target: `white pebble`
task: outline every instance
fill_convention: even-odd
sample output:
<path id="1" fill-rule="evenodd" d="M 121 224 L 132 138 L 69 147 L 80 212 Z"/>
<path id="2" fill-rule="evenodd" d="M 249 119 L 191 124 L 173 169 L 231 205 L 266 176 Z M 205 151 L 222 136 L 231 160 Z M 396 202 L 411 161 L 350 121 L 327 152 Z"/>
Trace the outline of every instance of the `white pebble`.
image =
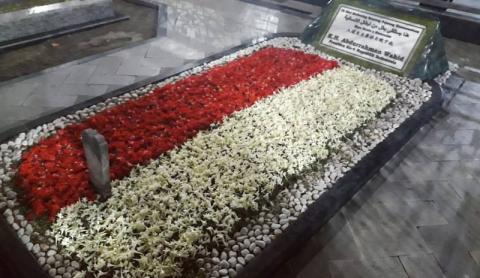
<path id="1" fill-rule="evenodd" d="M 266 245 L 264 241 L 262 240 L 258 240 L 254 243 L 257 243 L 255 244 L 261 248 L 265 248 Z"/>
<path id="2" fill-rule="evenodd" d="M 228 271 L 228 275 L 231 277 L 236 277 L 237 273 L 234 269 L 230 268 Z"/>
<path id="3" fill-rule="evenodd" d="M 219 265 L 220 265 L 221 268 L 228 268 L 229 266 L 229 262 L 225 260 L 222 260 Z"/>
<path id="4" fill-rule="evenodd" d="M 76 269 L 79 269 L 80 268 L 80 264 L 76 261 L 72 261 L 71 264 L 72 267 Z"/>
<path id="5" fill-rule="evenodd" d="M 235 266 L 237 263 L 237 259 L 235 257 L 231 257 L 228 261 L 228 263 L 229 263 L 231 267 L 235 267 Z"/>
<path id="6" fill-rule="evenodd" d="M 241 255 L 244 257 L 245 257 L 250 253 L 248 249 L 244 249 L 241 251 Z"/>

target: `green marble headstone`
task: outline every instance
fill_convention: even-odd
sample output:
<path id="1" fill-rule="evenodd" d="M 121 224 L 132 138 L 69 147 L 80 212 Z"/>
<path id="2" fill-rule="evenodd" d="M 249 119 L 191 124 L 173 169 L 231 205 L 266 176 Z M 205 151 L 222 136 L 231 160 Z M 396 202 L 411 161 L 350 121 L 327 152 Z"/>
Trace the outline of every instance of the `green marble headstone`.
<path id="1" fill-rule="evenodd" d="M 400 75 L 414 78 L 431 79 L 449 69 L 444 47 L 443 39 L 440 33 L 440 22 L 427 14 L 415 11 L 400 10 L 381 1 L 373 0 L 335 0 L 326 7 L 318 18 L 308 26 L 303 35 L 303 41 L 311 44 L 327 53 L 366 67 L 392 72 Z"/>

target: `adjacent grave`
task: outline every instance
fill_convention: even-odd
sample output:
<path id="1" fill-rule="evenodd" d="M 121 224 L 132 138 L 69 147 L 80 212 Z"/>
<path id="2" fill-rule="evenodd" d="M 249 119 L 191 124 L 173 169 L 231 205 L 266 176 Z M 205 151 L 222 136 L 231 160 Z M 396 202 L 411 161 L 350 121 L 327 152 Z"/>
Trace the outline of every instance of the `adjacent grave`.
<path id="1" fill-rule="evenodd" d="M 105 20 L 111 20 L 117 16 L 113 8 L 112 0 L 73 0 L 64 2 L 47 5 L 36 6 L 26 9 L 4 13 L 0 13 L 0 45 L 7 44 L 16 41 L 27 40 L 39 36 L 44 36 L 49 33 L 84 24 L 88 24 Z"/>

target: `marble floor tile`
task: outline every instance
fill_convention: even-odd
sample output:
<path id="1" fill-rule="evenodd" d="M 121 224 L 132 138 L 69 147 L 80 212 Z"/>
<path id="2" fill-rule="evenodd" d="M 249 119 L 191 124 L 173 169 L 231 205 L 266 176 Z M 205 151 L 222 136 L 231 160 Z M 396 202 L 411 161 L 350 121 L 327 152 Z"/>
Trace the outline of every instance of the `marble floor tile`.
<path id="1" fill-rule="evenodd" d="M 75 101 L 76 104 L 85 102 L 91 99 L 92 97 L 93 96 L 85 95 L 78 95 L 75 97 L 77 97 Z"/>
<path id="2" fill-rule="evenodd" d="M 393 168 L 388 165 L 381 170 L 381 172 L 387 180 L 394 181 L 408 180 L 415 181 L 444 180 L 449 180 L 459 178 L 459 179 L 471 177 L 471 172 L 464 168 L 462 161 L 441 161 L 437 162 L 433 161 L 432 162 L 410 163 L 402 163 L 397 167 Z"/>
<path id="3" fill-rule="evenodd" d="M 375 202 L 383 202 L 381 203 L 391 202 L 392 200 L 405 202 L 408 201 L 413 201 L 420 200 L 420 197 L 415 190 L 412 190 L 412 185 L 408 182 L 385 182 L 374 191 L 370 197 L 370 201 Z"/>
<path id="4" fill-rule="evenodd" d="M 472 175 L 473 176 L 477 178 L 480 178 L 480 162 L 478 161 L 464 161 L 463 163 L 463 167 L 469 171 Z"/>
<path id="5" fill-rule="evenodd" d="M 80 95 L 87 96 L 97 96 L 102 95 L 106 93 L 108 89 L 108 85 L 99 85 L 77 84 L 63 84 L 55 86 L 40 86 L 45 91 L 45 95 L 58 96 L 76 96 Z"/>
<path id="6" fill-rule="evenodd" d="M 184 65 L 188 60 L 183 59 L 171 54 L 169 54 L 165 52 L 163 57 L 149 57 L 145 58 L 142 62 L 142 64 L 156 66 L 161 65 L 163 69 L 164 68 L 175 68 Z M 159 52 L 156 53 L 160 56 Z"/>
<path id="7" fill-rule="evenodd" d="M 379 258 L 372 260 L 364 260 L 360 261 L 356 260 L 340 260 L 330 261 L 331 278 L 345 278 L 343 277 L 355 278 L 408 278 L 398 257 L 386 257 L 384 258 Z"/>
<path id="8" fill-rule="evenodd" d="M 442 140 L 443 145 L 444 144 L 451 145 L 466 145 L 471 144 L 475 134 L 475 130 L 452 130 L 454 131 L 446 132 Z"/>
<path id="9" fill-rule="evenodd" d="M 111 53 L 105 56 L 110 57 L 119 57 L 120 59 L 127 58 L 144 58 L 149 48 L 149 44 L 147 43 L 148 44 L 144 44 L 136 46 L 123 50 Z"/>
<path id="10" fill-rule="evenodd" d="M 95 65 L 96 67 L 95 71 L 94 72 L 95 75 L 111 75 L 115 74 L 118 70 L 118 69 L 124 60 L 122 58 L 114 56 L 105 56 L 87 63 L 89 65 Z"/>
<path id="11" fill-rule="evenodd" d="M 399 256 L 400 260 L 409 278 L 446 278 L 441 268 L 436 259 L 433 255 L 429 254 L 428 255 L 418 256 Z"/>
<path id="12" fill-rule="evenodd" d="M 454 90 L 460 89 L 460 87 L 464 84 L 465 80 L 459 76 L 453 75 L 447 80 L 446 85 L 446 86 L 452 89 L 456 89 Z"/>
<path id="13" fill-rule="evenodd" d="M 2 133 L 18 127 L 19 126 L 24 126 L 27 122 L 28 121 L 22 120 L 13 120 L 15 121 L 0 120 L 0 133 Z"/>
<path id="14" fill-rule="evenodd" d="M 39 106 L 42 107 L 50 107 L 52 108 L 67 107 L 71 106 L 76 103 L 76 96 L 69 96 L 61 95 L 57 96 L 47 95 L 42 95 L 34 94 L 36 95 L 32 95 L 26 99 L 22 106 L 31 107 Z"/>
<path id="15" fill-rule="evenodd" d="M 184 44 L 172 39 L 168 38 L 162 38 L 155 41 L 151 44 L 149 49 L 146 54 L 146 58 L 163 58 L 167 53 L 173 55 L 177 57 L 181 57 L 184 59 L 191 59 L 189 60 L 201 59 L 205 57 L 205 53 L 195 48 L 190 47 L 188 44 Z"/>
<path id="16" fill-rule="evenodd" d="M 122 75 L 129 76 L 135 76 L 139 75 L 144 76 L 152 76 L 157 75 L 160 71 L 160 67 L 158 66 L 147 66 L 142 63 L 142 60 L 130 58 L 128 59 L 124 59 L 121 64 L 116 73 L 117 75 L 124 76 Z"/>
<path id="17" fill-rule="evenodd" d="M 355 243 L 361 254 L 362 258 L 372 258 L 396 256 L 407 255 L 419 255 L 426 254 L 431 252 L 418 232 L 410 223 L 400 220 L 392 220 L 386 223 L 385 219 L 366 219 L 366 217 L 377 215 L 373 214 L 366 214 L 366 216 L 356 214 L 348 219 L 352 229 L 352 233 Z"/>
<path id="18" fill-rule="evenodd" d="M 476 93 L 472 92 L 468 91 L 470 92 L 462 92 L 458 94 L 457 95 L 452 101 L 451 104 L 455 105 L 460 104 L 480 104 L 480 93 Z"/>
<path id="19" fill-rule="evenodd" d="M 320 258 L 317 259 L 319 260 L 313 260 L 298 273 L 295 274 L 295 276 L 291 276 L 289 277 L 304 278 L 320 278 L 318 277 L 327 278 L 331 278 L 332 276 L 330 270 L 330 262 L 327 260 Z"/>
<path id="20" fill-rule="evenodd" d="M 435 124 L 435 128 L 438 129 L 455 129 L 459 130 L 466 129 L 479 130 L 480 128 L 480 120 L 479 120 L 475 117 L 473 117 L 469 115 L 461 115 L 457 113 L 453 113 L 455 114 L 450 114 L 445 116 L 441 121 L 437 121 Z"/>
<path id="21" fill-rule="evenodd" d="M 401 150 L 394 158 L 394 160 L 396 160 L 400 161 L 404 163 L 427 163 L 431 161 L 431 159 L 428 152 L 426 151 L 414 144 L 411 145 Z"/>
<path id="22" fill-rule="evenodd" d="M 34 73 L 32 77 L 26 79 L 25 82 L 35 82 L 39 84 L 59 85 L 64 83 L 66 79 L 76 68 L 74 67 L 69 67 L 63 68 L 62 66 L 61 70 L 48 71 L 48 70 L 43 74 L 38 74 L 40 75 L 35 74 Z M 22 83 L 24 82 L 20 82 L 18 83 Z"/>
<path id="23" fill-rule="evenodd" d="M 480 208 L 478 203 L 480 200 L 477 198 L 468 198 L 459 201 L 457 200 L 440 200 L 434 201 L 438 208 L 437 210 L 447 221 L 451 225 L 458 228 L 458 236 L 463 238 L 473 246 L 480 246 L 480 237 L 476 236 L 476 234 L 480 234 L 480 228 L 478 224 L 480 220 L 479 216 Z"/>
<path id="24" fill-rule="evenodd" d="M 465 277 L 480 277 L 480 269 L 479 267 L 470 255 L 468 247 L 465 244 L 465 239 L 461 236 L 462 230 L 460 226 L 450 225 L 430 226 L 419 227 L 419 230 L 426 242 L 433 252 L 446 277 L 452 278 Z"/>
<path id="25" fill-rule="evenodd" d="M 424 136 L 420 142 L 423 144 L 437 144 L 460 145 L 467 145 L 472 142 L 475 131 L 473 130 L 459 130 L 437 129 L 433 129 Z"/>
<path id="26" fill-rule="evenodd" d="M 35 82 L 32 83 L 28 82 L 21 82 L 13 84 L 8 84 L 0 87 L 0 104 L 4 106 L 8 106 L 10 105 L 15 106 L 20 105 L 35 91 L 38 86 L 39 88 L 39 83 Z"/>
<path id="27" fill-rule="evenodd" d="M 479 95 L 480 97 L 480 84 L 476 83 L 477 82 L 466 81 L 465 82 L 461 88 L 460 90 L 465 93 L 473 94 L 475 95 Z"/>
<path id="28" fill-rule="evenodd" d="M 452 181 L 427 181 L 423 182 L 419 182 L 405 183 L 402 185 L 408 190 L 398 194 L 402 196 L 406 192 L 413 191 L 418 198 L 417 200 L 429 201 L 448 200 L 446 201 L 454 200 L 460 200 L 461 197 L 455 189 L 451 182 Z"/>
<path id="29" fill-rule="evenodd" d="M 360 260 L 362 257 L 360 252 L 354 243 L 354 239 L 351 228 L 342 213 L 337 213 L 320 231 L 307 242 L 298 254 L 294 256 L 271 277 L 330 277 L 328 260 Z"/>
<path id="30" fill-rule="evenodd" d="M 97 66 L 93 65 L 83 64 L 84 65 L 79 65 L 73 66 L 74 68 L 70 74 L 65 80 L 64 84 L 83 84 L 87 83 L 90 78 L 95 71 Z"/>
<path id="31" fill-rule="evenodd" d="M 477 264 L 478 265 L 480 265 L 480 249 L 476 249 L 478 250 L 472 250 L 469 252 L 470 254 Z"/>
<path id="32" fill-rule="evenodd" d="M 431 161 L 452 161 L 469 160 L 480 159 L 480 150 L 476 146 L 470 145 L 456 145 L 434 144 L 421 144 L 416 147 L 424 154 L 429 157 Z"/>
<path id="33" fill-rule="evenodd" d="M 10 92 L 2 93 L 0 96 L 0 104 L 2 107 L 7 106 L 19 106 L 23 104 L 32 94 L 32 92 L 28 91 L 22 91 L 17 93 L 15 92 Z"/>
<path id="34" fill-rule="evenodd" d="M 463 179 L 461 180 L 453 180 L 449 181 L 449 183 L 454 190 L 456 191 L 457 195 L 461 197 L 463 199 L 470 197 L 475 197 L 475 198 L 480 196 L 480 182 L 476 179 Z M 478 162 L 476 161 L 471 164 Z"/>
<path id="35" fill-rule="evenodd" d="M 135 77 L 134 76 L 124 75 L 94 75 L 89 79 L 88 84 L 91 85 L 116 85 L 125 86 L 133 83 L 135 79 Z"/>
<path id="36" fill-rule="evenodd" d="M 0 103 L 0 118 L 6 123 L 10 125 L 17 121 L 24 121 L 33 117 L 38 117 L 44 114 L 50 110 L 46 107 L 34 106 L 2 106 Z"/>
<path id="37" fill-rule="evenodd" d="M 435 201 L 429 201 L 413 200 L 403 201 L 398 199 L 396 200 L 391 200 L 383 203 L 387 209 L 392 213 L 398 213 L 405 222 L 405 224 L 416 226 L 440 225 L 449 223 L 447 221 L 438 210 L 437 206 Z"/>

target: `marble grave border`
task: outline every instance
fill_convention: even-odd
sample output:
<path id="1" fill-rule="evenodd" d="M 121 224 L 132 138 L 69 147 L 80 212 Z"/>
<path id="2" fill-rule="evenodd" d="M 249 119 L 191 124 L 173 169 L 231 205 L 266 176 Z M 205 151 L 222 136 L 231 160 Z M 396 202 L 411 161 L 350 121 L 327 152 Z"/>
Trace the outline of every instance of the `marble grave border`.
<path id="1" fill-rule="evenodd" d="M 324 193 L 294 222 L 277 238 L 259 254 L 239 273 L 238 277 L 269 277 L 282 264 L 300 250 L 304 243 L 314 234 L 344 205 L 348 202 L 358 190 L 386 164 L 423 125 L 427 123 L 440 110 L 443 101 L 440 87 L 433 80 L 428 82 L 432 87 L 432 97 L 426 102 L 383 141 L 379 144 L 329 189 Z M 297 33 L 278 33 L 246 41 L 240 45 L 213 55 L 201 60 L 181 66 L 155 76 L 115 90 L 102 95 L 42 117 L 1 133 L 0 134 L 0 144 L 7 141 L 21 133 L 51 122 L 57 118 L 68 115 L 113 97 L 119 96 L 152 83 L 157 83 L 193 68 L 220 58 L 263 41 L 279 37 L 299 37 Z M 34 256 L 18 238 L 16 233 L 3 217 L 0 217 L 0 254 L 3 258 L 0 263 L 5 268 L 15 273 L 16 277 L 32 277 L 45 278 L 50 277 L 40 266 Z"/>

